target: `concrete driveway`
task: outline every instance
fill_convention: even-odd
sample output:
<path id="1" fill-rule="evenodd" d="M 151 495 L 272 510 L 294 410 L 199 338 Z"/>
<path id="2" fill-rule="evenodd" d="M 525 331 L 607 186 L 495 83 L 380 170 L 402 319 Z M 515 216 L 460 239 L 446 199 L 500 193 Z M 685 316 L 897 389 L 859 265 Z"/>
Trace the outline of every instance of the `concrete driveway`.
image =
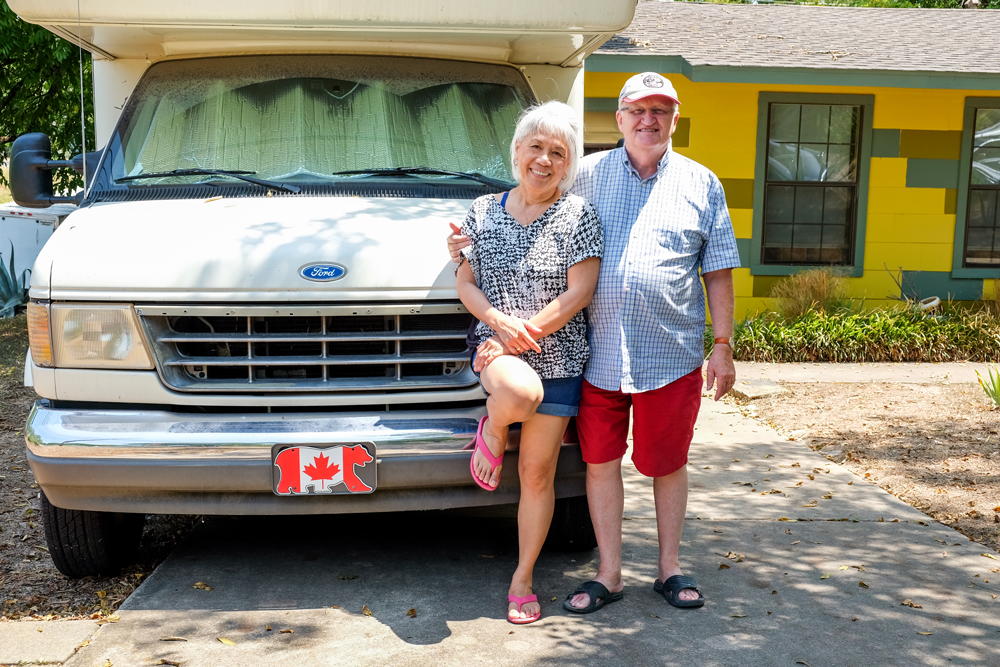
<path id="1" fill-rule="evenodd" d="M 626 598 L 593 615 L 579 616 L 562 611 L 562 598 L 596 571 L 596 552 L 543 554 L 536 572 L 536 591 L 543 603 L 544 620 L 529 626 L 510 626 L 504 619 L 507 584 L 516 560 L 516 523 L 509 508 L 485 516 L 459 512 L 303 518 L 209 518 L 121 607 L 121 621 L 97 628 L 88 644 L 65 663 L 73 667 L 153 665 L 162 658 L 189 667 L 243 665 L 511 665 L 812 665 L 894 666 L 931 665 L 1000 665 L 1000 574 L 989 573 L 1000 561 L 980 556 L 987 550 L 807 449 L 740 415 L 734 408 L 705 400 L 689 468 L 692 489 L 682 555 L 687 572 L 698 579 L 709 601 L 702 610 L 676 610 L 654 593 L 656 538 L 650 483 L 629 467 L 625 522 Z M 192 588 L 201 581 L 213 590 Z M 906 598 L 921 607 L 901 606 Z"/>

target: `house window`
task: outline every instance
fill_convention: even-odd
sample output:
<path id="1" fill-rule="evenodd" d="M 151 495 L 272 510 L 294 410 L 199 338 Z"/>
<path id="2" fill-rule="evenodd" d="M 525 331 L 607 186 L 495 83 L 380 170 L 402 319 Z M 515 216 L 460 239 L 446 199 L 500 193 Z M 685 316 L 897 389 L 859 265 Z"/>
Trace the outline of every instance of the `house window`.
<path id="1" fill-rule="evenodd" d="M 969 193 L 964 255 L 964 267 L 996 268 L 1000 266 L 1000 215 L 998 211 L 998 196 L 1000 192 L 1000 108 L 977 108 L 975 112 L 971 156 L 971 169 L 969 177 Z"/>
<path id="2" fill-rule="evenodd" d="M 776 265 L 850 265 L 854 263 L 855 222 L 858 204 L 863 105 L 856 104 L 769 103 L 768 112 L 761 263 Z"/>

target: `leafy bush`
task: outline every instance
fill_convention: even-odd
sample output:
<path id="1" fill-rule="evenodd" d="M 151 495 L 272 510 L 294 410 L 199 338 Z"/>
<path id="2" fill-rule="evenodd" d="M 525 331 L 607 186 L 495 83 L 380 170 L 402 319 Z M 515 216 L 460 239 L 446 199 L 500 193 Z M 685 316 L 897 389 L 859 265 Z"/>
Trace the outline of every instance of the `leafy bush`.
<path id="1" fill-rule="evenodd" d="M 2 256 L 0 256 L 0 318 L 13 317 L 16 307 L 26 304 L 28 296 L 28 284 L 30 271 L 25 268 L 19 281 L 15 272 L 14 263 L 14 248 L 11 242 L 10 265 L 9 271 L 4 263 Z"/>
<path id="2" fill-rule="evenodd" d="M 794 319 L 802 316 L 810 310 L 827 313 L 845 309 L 848 304 L 846 283 L 844 277 L 831 268 L 821 268 L 804 271 L 779 280 L 772 288 L 771 297 L 775 299 L 775 306 L 785 319 Z"/>
<path id="3" fill-rule="evenodd" d="M 750 317 L 736 325 L 733 338 L 734 356 L 737 360 L 767 362 L 888 362 L 995 361 L 1000 358 L 1000 318 L 983 309 L 978 311 L 947 306 L 940 315 L 923 315 L 911 309 L 879 310 L 857 313 L 830 313 L 810 311 L 795 319 L 786 321 L 768 314 Z"/>

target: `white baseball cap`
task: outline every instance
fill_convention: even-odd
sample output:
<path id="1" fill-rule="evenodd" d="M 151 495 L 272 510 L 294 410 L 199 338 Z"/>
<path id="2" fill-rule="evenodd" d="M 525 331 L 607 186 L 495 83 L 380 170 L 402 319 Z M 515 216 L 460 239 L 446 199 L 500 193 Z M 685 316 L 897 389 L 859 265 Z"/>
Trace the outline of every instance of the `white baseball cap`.
<path id="1" fill-rule="evenodd" d="M 680 105 L 675 89 L 669 80 L 655 72 L 646 72 L 632 76 L 621 89 L 618 102 L 619 108 L 623 102 L 632 102 L 647 97 L 656 95 L 665 96 Z"/>

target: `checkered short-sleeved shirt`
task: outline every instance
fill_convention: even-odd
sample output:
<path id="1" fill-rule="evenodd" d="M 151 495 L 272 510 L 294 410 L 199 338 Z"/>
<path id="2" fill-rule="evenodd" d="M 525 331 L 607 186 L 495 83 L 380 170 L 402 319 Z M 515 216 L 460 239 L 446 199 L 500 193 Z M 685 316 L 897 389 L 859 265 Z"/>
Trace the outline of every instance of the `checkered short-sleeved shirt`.
<path id="1" fill-rule="evenodd" d="M 584 157 L 572 191 L 593 203 L 603 224 L 605 245 L 596 295 L 587 310 L 591 353 L 584 377 L 600 389 L 631 393 L 655 390 L 699 368 L 704 360 L 705 296 L 699 274 L 739 266 L 739 255 L 720 180 L 709 169 L 668 149 L 654 175 L 644 181 L 631 164 L 624 147 Z"/>

